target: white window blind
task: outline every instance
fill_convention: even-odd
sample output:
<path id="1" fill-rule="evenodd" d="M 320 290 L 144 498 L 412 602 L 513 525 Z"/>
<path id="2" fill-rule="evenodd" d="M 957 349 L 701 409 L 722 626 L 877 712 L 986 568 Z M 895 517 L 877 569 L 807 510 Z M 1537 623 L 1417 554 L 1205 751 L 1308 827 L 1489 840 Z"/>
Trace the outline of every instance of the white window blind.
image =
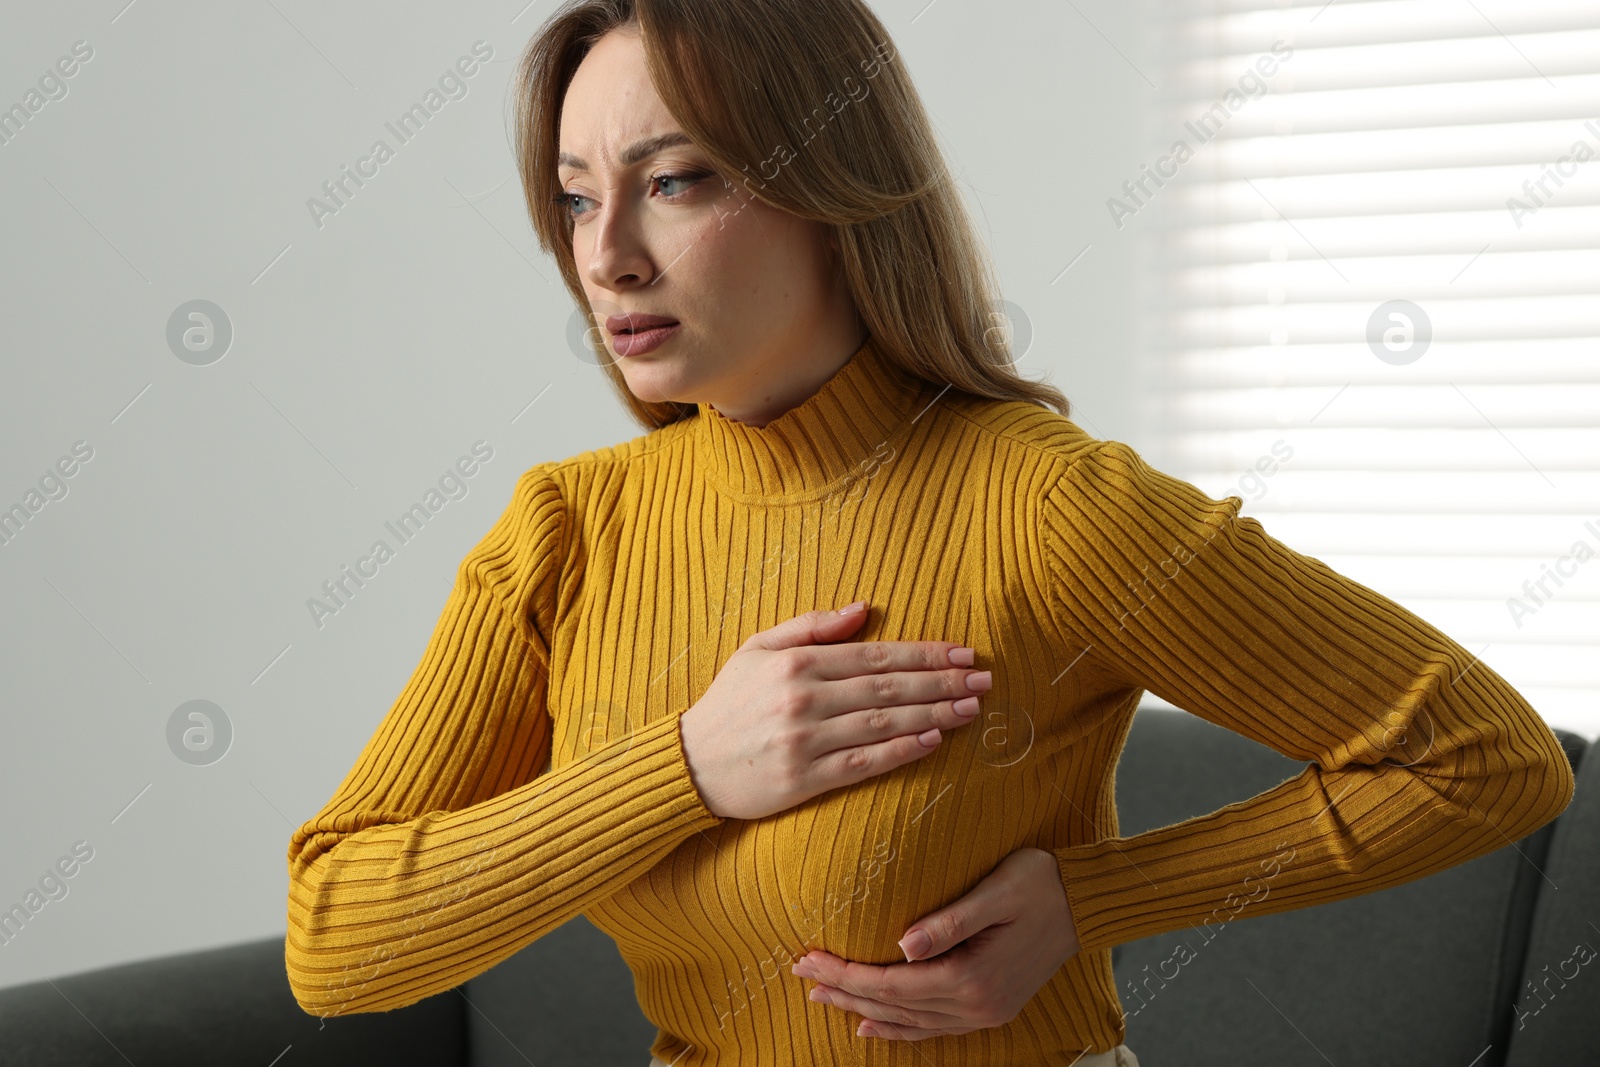
<path id="1" fill-rule="evenodd" d="M 1106 206 L 1122 231 L 1137 234 L 1148 258 L 1147 387 L 1156 415 L 1147 444 L 1153 462 L 1218 497 L 1237 494 L 1272 535 L 1415 611 L 1503 675 L 1553 725 L 1600 737 L 1600 0 L 1341 0 L 1298 5 L 1242 0 L 1165 0 L 1158 79 L 1162 100 L 1143 167 Z"/>

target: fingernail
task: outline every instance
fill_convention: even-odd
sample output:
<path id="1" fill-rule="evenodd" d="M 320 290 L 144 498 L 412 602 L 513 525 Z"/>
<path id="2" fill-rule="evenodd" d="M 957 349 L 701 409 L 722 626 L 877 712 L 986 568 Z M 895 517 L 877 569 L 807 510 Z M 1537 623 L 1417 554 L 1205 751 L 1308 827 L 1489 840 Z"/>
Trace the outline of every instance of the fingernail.
<path id="1" fill-rule="evenodd" d="M 936 727 L 918 735 L 917 739 L 923 745 L 930 748 L 936 746 L 940 737 L 940 732 Z"/>
<path id="2" fill-rule="evenodd" d="M 838 610 L 838 615 L 847 616 L 859 613 L 864 609 L 866 602 L 863 600 L 852 603 Z"/>
<path id="3" fill-rule="evenodd" d="M 912 961 L 928 952 L 931 947 L 931 940 L 927 934 L 920 929 L 907 935 L 898 942 L 904 953 L 908 962 Z"/>
<path id="4" fill-rule="evenodd" d="M 973 673 L 967 677 L 968 688 L 978 692 L 987 691 L 993 687 L 992 672 L 987 671 Z"/>
<path id="5" fill-rule="evenodd" d="M 967 697 L 954 702 L 953 709 L 959 716 L 970 717 L 976 714 L 979 708 L 979 701 L 977 697 Z"/>
<path id="6" fill-rule="evenodd" d="M 807 979 L 815 979 L 817 975 L 809 960 L 801 960 L 793 965 L 791 969 L 793 975 Z"/>
<path id="7" fill-rule="evenodd" d="M 949 658 L 952 664 L 960 666 L 973 666 L 975 653 L 971 647 L 959 647 L 949 650 Z"/>
<path id="8" fill-rule="evenodd" d="M 809 999 L 812 1001 L 826 1004 L 831 1003 L 829 996 L 821 987 L 814 987 L 809 994 Z"/>

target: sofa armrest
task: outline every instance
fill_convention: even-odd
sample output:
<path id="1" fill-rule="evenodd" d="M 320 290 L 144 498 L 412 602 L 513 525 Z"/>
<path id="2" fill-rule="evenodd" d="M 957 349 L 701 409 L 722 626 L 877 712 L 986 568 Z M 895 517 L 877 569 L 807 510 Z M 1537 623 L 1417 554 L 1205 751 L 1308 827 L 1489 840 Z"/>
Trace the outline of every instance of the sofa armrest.
<path id="1" fill-rule="evenodd" d="M 464 985 L 471 1003 L 467 1020 L 472 1067 L 524 1067 L 531 1062 L 543 1067 L 644 1067 L 658 1028 L 642 1013 L 633 976 L 612 939 L 581 913 Z"/>
<path id="2" fill-rule="evenodd" d="M 465 1066 L 465 1002 L 455 990 L 398 1010 L 321 1020 L 304 1012 L 292 997 L 285 972 L 283 939 L 279 937 L 115 966 L 0 990 L 0 1067 L 118 1067 L 186 1064 L 315 1067 L 369 1063 Z"/>

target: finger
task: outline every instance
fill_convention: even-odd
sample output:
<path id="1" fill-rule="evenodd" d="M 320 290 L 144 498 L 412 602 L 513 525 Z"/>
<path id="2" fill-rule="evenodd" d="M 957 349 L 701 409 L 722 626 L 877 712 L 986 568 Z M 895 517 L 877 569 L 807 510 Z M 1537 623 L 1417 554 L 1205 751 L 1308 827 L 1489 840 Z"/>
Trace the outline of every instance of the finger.
<path id="1" fill-rule="evenodd" d="M 813 797 L 838 788 L 859 783 L 915 761 L 935 751 L 942 740 L 942 733 L 935 729 L 919 734 L 906 734 L 878 743 L 841 748 L 812 759 L 801 772 L 802 790 Z"/>
<path id="2" fill-rule="evenodd" d="M 956 666 L 971 667 L 974 652 L 952 641 L 878 641 L 841 643 L 857 630 L 870 613 L 869 605 L 845 615 L 841 610 L 818 609 L 801 614 L 751 636 L 740 648 L 775 651 L 812 645 L 813 656 L 810 663 L 815 677 L 825 680 L 838 680 L 894 671 L 919 672 Z"/>
<path id="3" fill-rule="evenodd" d="M 921 708 L 926 713 L 930 706 L 944 705 L 947 711 L 950 704 L 971 697 L 979 697 L 993 688 L 992 672 L 960 667 L 864 675 L 835 681 L 819 690 L 814 703 L 817 713 L 829 718 L 860 711 L 901 707 Z"/>
<path id="4" fill-rule="evenodd" d="M 853 995 L 910 1009 L 951 1013 L 959 1011 L 962 1003 L 957 995 L 960 982 L 961 955 L 950 955 L 914 963 L 874 965 L 845 960 L 822 950 L 816 950 L 801 958 L 791 970 L 802 978 L 843 989 Z"/>
<path id="5" fill-rule="evenodd" d="M 870 612 L 865 605 L 860 611 L 842 615 L 839 610 L 819 609 L 803 613 L 753 635 L 741 646 L 741 650 L 754 648 L 775 651 L 800 646 L 841 640 L 857 630 Z"/>
<path id="6" fill-rule="evenodd" d="M 819 645 L 809 650 L 813 677 L 831 681 L 864 678 L 870 682 L 875 675 L 904 673 L 912 677 L 924 676 L 928 671 L 949 671 L 952 667 L 966 669 L 950 672 L 958 678 L 971 671 L 970 652 L 956 652 L 964 647 L 955 642 L 941 641 L 867 641 L 828 645 Z"/>
<path id="7" fill-rule="evenodd" d="M 929 1037 L 972 1032 L 980 1027 L 970 1026 L 936 1029 L 898 1026 L 891 1023 L 866 1020 L 857 1026 L 856 1035 L 862 1037 L 873 1037 L 888 1040 L 921 1040 Z"/>
<path id="8" fill-rule="evenodd" d="M 929 961 L 990 926 L 1011 921 L 1015 918 L 1008 906 L 1004 882 L 990 875 L 982 880 L 968 893 L 951 904 L 926 915 L 909 926 L 899 943 L 908 960 Z"/>
<path id="9" fill-rule="evenodd" d="M 913 1009 L 897 1004 L 888 1004 L 853 993 L 846 988 L 819 983 L 809 995 L 812 1001 L 829 1005 L 898 1027 L 911 1027 L 931 1030 L 972 1024 L 972 1020 L 965 1019 L 954 1013 Z"/>
<path id="10" fill-rule="evenodd" d="M 978 716 L 978 694 L 971 693 L 957 701 L 942 701 L 937 704 L 902 704 L 897 707 L 869 707 L 822 720 L 811 735 L 811 748 L 818 758 L 831 752 L 887 741 L 891 737 L 916 736 L 932 729 L 944 731 L 964 726 Z"/>

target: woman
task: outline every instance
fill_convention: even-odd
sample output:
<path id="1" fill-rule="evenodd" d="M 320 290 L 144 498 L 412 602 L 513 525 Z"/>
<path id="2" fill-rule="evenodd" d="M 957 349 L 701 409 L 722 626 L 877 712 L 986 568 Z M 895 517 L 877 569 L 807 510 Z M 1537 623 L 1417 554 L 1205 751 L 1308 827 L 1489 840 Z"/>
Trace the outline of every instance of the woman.
<path id="1" fill-rule="evenodd" d="M 459 985 L 581 912 L 617 941 L 657 1034 L 652 1063 L 1134 1064 L 1110 966 L 1110 946 L 1239 914 L 1268 914 L 1397 885 L 1502 847 L 1560 814 L 1574 779 L 1552 731 L 1503 679 L 1412 613 L 1269 537 L 1255 520 L 1073 425 L 1057 390 L 1016 376 L 990 317 L 996 291 L 922 109 L 882 26 L 859 0 L 582 0 L 558 10 L 531 44 L 520 69 L 519 157 L 534 227 L 602 336 L 605 372 L 648 434 L 526 471 L 501 519 L 465 559 L 422 663 L 330 802 L 292 837 L 286 964 L 297 1000 L 317 1015 L 392 1009 Z M 1131 838 L 1117 837 L 1112 770 L 1144 689 L 1303 761 L 1305 772 L 1247 802 Z"/>

